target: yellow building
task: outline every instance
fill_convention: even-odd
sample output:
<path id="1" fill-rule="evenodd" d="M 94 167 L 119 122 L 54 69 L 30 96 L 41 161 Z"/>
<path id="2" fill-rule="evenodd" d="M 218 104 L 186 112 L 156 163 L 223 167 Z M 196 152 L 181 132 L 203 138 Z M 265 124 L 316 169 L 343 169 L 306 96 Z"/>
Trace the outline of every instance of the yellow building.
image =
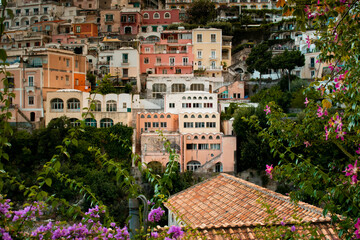
<path id="1" fill-rule="evenodd" d="M 212 77 L 222 77 L 222 30 L 213 28 L 197 28 L 192 31 L 193 46 L 194 62 L 194 72 L 200 72 L 204 71 L 205 76 Z"/>

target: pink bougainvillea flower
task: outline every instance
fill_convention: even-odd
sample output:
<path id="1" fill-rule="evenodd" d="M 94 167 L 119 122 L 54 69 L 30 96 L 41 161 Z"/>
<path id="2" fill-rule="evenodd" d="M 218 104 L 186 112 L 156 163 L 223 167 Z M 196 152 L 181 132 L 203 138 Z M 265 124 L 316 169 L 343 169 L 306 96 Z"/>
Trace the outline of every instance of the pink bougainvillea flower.
<path id="1" fill-rule="evenodd" d="M 272 179 L 272 175 L 273 165 L 266 165 L 266 170 L 265 170 L 267 175 L 268 175 L 270 179 Z"/>
<path id="2" fill-rule="evenodd" d="M 354 233 L 357 239 L 359 239 L 360 237 L 360 231 L 359 233 L 360 227 L 360 218 L 358 218 L 356 224 L 354 225 L 355 229 L 356 229 Z"/>
<path id="3" fill-rule="evenodd" d="M 305 104 L 306 107 L 309 103 L 308 99 L 307 98 L 306 96 L 304 104 Z"/>
<path id="4" fill-rule="evenodd" d="M 306 147 L 306 148 L 312 145 L 311 144 L 309 141 L 305 141 L 304 143 Z"/>
<path id="5" fill-rule="evenodd" d="M 337 129 L 337 134 L 336 138 L 339 139 L 337 138 L 341 138 L 342 141 L 344 141 L 344 135 L 346 135 L 346 132 L 342 131 L 341 127 L 340 129 Z"/>
<path id="6" fill-rule="evenodd" d="M 264 110 L 266 112 L 266 116 L 267 115 L 271 113 L 271 110 L 269 106 L 267 104 L 266 107 Z"/>
<path id="7" fill-rule="evenodd" d="M 351 182 L 349 183 L 353 184 L 356 184 L 358 181 L 357 176 L 357 172 L 359 168 L 357 165 L 357 160 L 356 160 L 354 165 L 350 164 L 347 167 L 344 172 L 346 173 L 345 176 L 351 176 Z"/>

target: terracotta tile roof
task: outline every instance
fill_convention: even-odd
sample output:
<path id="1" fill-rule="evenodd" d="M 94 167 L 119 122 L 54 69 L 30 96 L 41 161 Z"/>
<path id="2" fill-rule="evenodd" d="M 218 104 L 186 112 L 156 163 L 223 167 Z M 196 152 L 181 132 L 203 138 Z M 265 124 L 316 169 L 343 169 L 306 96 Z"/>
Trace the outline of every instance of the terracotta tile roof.
<path id="1" fill-rule="evenodd" d="M 291 216 L 296 208 L 296 216 L 302 219 L 302 222 L 307 222 L 316 228 L 318 233 L 324 235 L 324 239 L 339 239 L 335 231 L 335 227 L 331 223 L 331 219 L 329 215 L 324 218 L 322 209 L 303 202 L 298 202 L 297 207 L 291 202 L 289 197 L 272 191 L 249 182 L 223 173 L 191 187 L 170 197 L 164 205 L 175 214 L 188 226 L 195 230 L 200 239 L 256 239 L 255 234 L 255 228 L 260 225 L 264 225 L 265 219 L 268 215 L 265 209 L 257 200 L 261 197 L 265 203 L 270 205 L 271 209 L 276 208 L 275 214 L 281 219 L 286 218 L 286 222 L 290 223 L 292 220 Z M 189 239 L 197 239 L 197 237 L 192 237 Z"/>
<path id="2" fill-rule="evenodd" d="M 297 210 L 297 216 L 303 219 L 303 221 L 312 221 L 323 217 L 322 213 L 322 209 L 303 202 L 299 202 L 297 207 L 294 206 L 289 197 L 272 191 L 249 182 L 223 173 L 191 187 L 170 197 L 165 206 L 179 217 L 188 226 L 235 224 L 258 223 L 263 223 L 265 218 L 268 216 L 264 208 L 257 200 L 262 197 L 271 208 L 276 208 L 276 213 L 278 217 L 282 219 L 284 217 L 288 218 L 294 213 L 295 207 Z M 324 220 L 330 221 L 330 216 Z"/>

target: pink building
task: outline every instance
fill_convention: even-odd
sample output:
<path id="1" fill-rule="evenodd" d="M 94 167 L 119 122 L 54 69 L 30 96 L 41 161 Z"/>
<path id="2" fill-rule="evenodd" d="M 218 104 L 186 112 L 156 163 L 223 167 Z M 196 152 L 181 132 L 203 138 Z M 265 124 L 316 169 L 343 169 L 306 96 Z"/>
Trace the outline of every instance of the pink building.
<path id="1" fill-rule="evenodd" d="M 191 30 L 180 30 L 168 31 L 168 30 L 161 33 L 161 37 L 159 42 L 149 43 L 144 42 L 141 46 L 140 53 L 140 73 L 165 74 L 191 74 L 193 71 L 193 61 L 194 57 L 192 51 L 192 47 Z"/>
<path id="2" fill-rule="evenodd" d="M 218 99 L 244 99 L 245 97 L 245 82 L 243 81 L 236 81 L 231 84 L 227 86 L 223 86 L 216 90 L 216 93 L 218 93 Z"/>
<path id="3" fill-rule="evenodd" d="M 142 19 L 142 26 L 147 25 L 167 25 L 180 22 L 179 14 L 180 10 L 178 9 L 167 9 L 162 10 L 158 9 L 160 10 L 143 10 L 141 11 Z"/>
<path id="4" fill-rule="evenodd" d="M 140 30 L 141 20 L 141 16 L 139 12 L 121 12 L 120 15 L 120 20 L 121 24 L 120 29 L 120 34 L 123 35 L 136 35 L 138 34 Z"/>

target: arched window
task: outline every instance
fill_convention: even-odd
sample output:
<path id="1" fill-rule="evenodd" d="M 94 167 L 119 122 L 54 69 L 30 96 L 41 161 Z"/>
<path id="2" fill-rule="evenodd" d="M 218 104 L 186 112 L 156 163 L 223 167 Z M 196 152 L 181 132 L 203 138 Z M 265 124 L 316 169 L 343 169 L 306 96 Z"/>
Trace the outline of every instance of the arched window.
<path id="1" fill-rule="evenodd" d="M 124 28 L 124 33 L 127 34 L 132 34 L 132 27 L 128 26 Z"/>
<path id="2" fill-rule="evenodd" d="M 87 126 L 96 127 L 97 127 L 97 121 L 95 119 L 91 118 L 87 118 L 86 120 L 85 118 L 85 123 Z"/>
<path id="3" fill-rule="evenodd" d="M 171 91 L 174 92 L 185 92 L 185 84 L 172 84 L 171 89 L 172 87 Z"/>
<path id="4" fill-rule="evenodd" d="M 212 140 L 214 138 L 211 136 L 209 136 L 209 139 Z"/>
<path id="5" fill-rule="evenodd" d="M 94 111 L 99 112 L 101 112 L 101 101 L 97 100 L 94 101 L 94 107 L 95 105 Z"/>
<path id="6" fill-rule="evenodd" d="M 164 115 L 160 115 L 160 118 L 164 118 Z"/>
<path id="7" fill-rule="evenodd" d="M 145 118 L 145 116 L 143 115 L 141 115 L 141 118 Z"/>
<path id="8" fill-rule="evenodd" d="M 74 127 L 80 126 L 80 123 L 77 118 L 70 118 L 69 120 L 71 125 Z"/>
<path id="9" fill-rule="evenodd" d="M 202 99 L 201 95 L 200 97 L 198 97 L 199 100 L 203 100 Z"/>
<path id="10" fill-rule="evenodd" d="M 216 139 L 220 139 L 220 136 L 216 136 Z"/>
<path id="11" fill-rule="evenodd" d="M 167 115 L 167 118 L 171 118 L 171 116 L 169 115 Z"/>
<path id="12" fill-rule="evenodd" d="M 188 118 L 188 115 L 184 115 L 184 118 Z"/>
<path id="13" fill-rule="evenodd" d="M 205 118 L 209 118 L 209 115 L 205 115 Z"/>
<path id="14" fill-rule="evenodd" d="M 154 118 L 158 118 L 158 116 L 156 115 L 154 115 Z"/>
<path id="15" fill-rule="evenodd" d="M 195 118 L 195 115 L 191 115 L 191 118 Z"/>
<path id="16" fill-rule="evenodd" d="M 202 136 L 201 138 L 202 140 L 206 139 L 205 136 Z"/>
<path id="17" fill-rule="evenodd" d="M 209 97 L 209 100 L 212 100 L 213 98 L 214 97 Z"/>
<path id="18" fill-rule="evenodd" d="M 186 99 L 191 100 L 191 97 L 190 96 Z"/>
<path id="19" fill-rule="evenodd" d="M 216 118 L 216 115 L 212 115 L 212 118 Z"/>
<path id="20" fill-rule="evenodd" d="M 204 91 L 204 84 L 191 84 L 190 89 L 192 91 Z"/>
<path id="21" fill-rule="evenodd" d="M 80 102 L 79 100 L 75 98 L 72 98 L 68 100 L 67 103 L 67 109 L 72 110 L 80 110 Z"/>
<path id="22" fill-rule="evenodd" d="M 202 114 L 201 116 L 199 113 L 198 118 L 202 118 Z"/>
<path id="23" fill-rule="evenodd" d="M 153 18 L 155 19 L 159 19 L 160 18 L 160 14 L 156 12 L 155 14 L 154 12 Z"/>
<path id="24" fill-rule="evenodd" d="M 198 138 L 198 136 L 193 136 L 195 137 L 193 138 L 197 140 Z"/>
<path id="25" fill-rule="evenodd" d="M 196 100 L 197 99 L 195 95 L 193 98 L 193 100 Z"/>
<path id="26" fill-rule="evenodd" d="M 105 128 L 112 127 L 113 125 L 113 120 L 109 118 L 103 118 L 105 119 L 101 119 L 100 122 L 100 126 L 101 128 Z"/>
<path id="27" fill-rule="evenodd" d="M 51 110 L 58 111 L 63 111 L 64 105 L 64 103 L 62 99 L 56 98 L 54 99 L 52 99 L 51 102 Z"/>
<path id="28" fill-rule="evenodd" d="M 196 171 L 200 166 L 201 168 L 201 166 L 200 162 L 196 161 L 191 161 L 187 163 L 187 171 Z"/>
<path id="29" fill-rule="evenodd" d="M 207 100 L 207 97 L 205 95 L 204 100 Z"/>
<path id="30" fill-rule="evenodd" d="M 106 102 L 106 111 L 109 112 L 116 112 L 117 110 L 117 106 L 116 101 L 112 100 L 110 100 Z"/>
<path id="31" fill-rule="evenodd" d="M 151 118 L 151 115 L 147 115 L 147 118 Z"/>
<path id="32" fill-rule="evenodd" d="M 144 13 L 143 18 L 145 19 L 149 19 L 149 14 L 148 13 Z"/>
<path id="33" fill-rule="evenodd" d="M 167 12 L 164 14 L 164 18 L 167 19 L 171 18 L 171 16 L 169 12 Z"/>
<path id="34" fill-rule="evenodd" d="M 181 98 L 184 100 L 186 100 L 186 97 L 184 96 Z"/>
<path id="35" fill-rule="evenodd" d="M 152 169 L 154 171 L 152 172 L 158 173 L 162 173 L 163 169 L 163 167 L 161 163 L 157 161 L 150 161 L 152 162 L 148 163 L 147 167 Z"/>
<path id="36" fill-rule="evenodd" d="M 222 172 L 223 171 L 222 164 L 223 163 L 219 162 L 215 164 L 215 172 Z"/>

